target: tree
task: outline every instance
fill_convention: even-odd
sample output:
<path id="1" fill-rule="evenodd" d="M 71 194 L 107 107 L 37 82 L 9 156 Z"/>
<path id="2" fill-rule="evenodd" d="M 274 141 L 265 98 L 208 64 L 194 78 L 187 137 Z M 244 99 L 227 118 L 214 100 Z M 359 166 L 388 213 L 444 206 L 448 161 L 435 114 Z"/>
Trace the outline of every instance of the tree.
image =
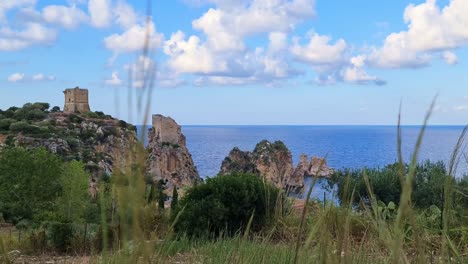
<path id="1" fill-rule="evenodd" d="M 53 210 L 55 202 L 61 190 L 60 177 L 62 170 L 62 162 L 58 156 L 51 154 L 42 148 L 32 150 L 28 150 L 21 148 L 4 149 L 0 154 L 0 212 L 4 214 L 5 219 L 15 223 L 23 219 L 43 220 L 38 218 Z"/>
<path id="2" fill-rule="evenodd" d="M 233 235 L 237 232 L 242 232 L 248 226 L 249 219 L 253 216 L 250 230 L 254 232 L 259 231 L 274 217 L 277 203 L 281 203 L 285 200 L 279 199 L 280 190 L 269 183 L 265 183 L 261 177 L 251 174 L 235 174 L 220 176 L 208 179 L 204 182 L 189 189 L 182 199 L 180 203 L 179 212 L 173 213 L 179 217 L 174 226 L 175 231 L 181 235 L 185 234 L 189 237 L 217 237 L 221 234 L 228 235 Z"/>
<path id="3" fill-rule="evenodd" d="M 85 171 L 83 163 L 77 161 L 73 161 L 64 165 L 64 171 L 61 178 L 62 193 L 58 198 L 57 203 L 60 215 L 63 221 L 68 222 L 79 222 L 84 220 L 86 210 L 90 200 L 88 192 L 89 180 L 89 174 Z"/>
<path id="4" fill-rule="evenodd" d="M 52 114 L 53 113 L 60 112 L 61 109 L 59 108 L 61 107 L 55 106 L 51 109 Z"/>
<path id="5" fill-rule="evenodd" d="M 178 207 L 178 194 L 177 189 L 174 185 L 173 190 L 171 204 L 171 209 L 172 211 L 176 211 Z"/>
<path id="6" fill-rule="evenodd" d="M 165 193 L 164 192 L 165 188 L 165 183 L 163 180 L 159 180 L 156 187 L 157 191 L 158 205 L 160 209 L 164 209 L 164 205 L 166 198 L 167 198 Z"/>

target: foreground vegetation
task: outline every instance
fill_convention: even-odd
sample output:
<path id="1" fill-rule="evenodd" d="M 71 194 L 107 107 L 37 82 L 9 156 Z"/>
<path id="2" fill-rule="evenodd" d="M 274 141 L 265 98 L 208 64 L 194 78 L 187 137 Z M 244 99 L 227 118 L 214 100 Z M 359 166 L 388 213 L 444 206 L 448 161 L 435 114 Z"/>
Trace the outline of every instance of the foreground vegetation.
<path id="1" fill-rule="evenodd" d="M 399 152 L 398 162 L 382 168 L 338 171 L 329 179 L 339 203 L 333 199 L 325 203 L 310 200 L 311 188 L 305 201 L 295 200 L 257 176 L 248 174 L 234 174 L 216 177 L 181 191 L 180 203 L 178 189 L 166 189 L 165 182 L 148 179 L 145 174 L 146 150 L 138 143 L 129 146 L 126 165 L 115 167 L 111 175 L 103 175 L 96 184 L 97 193 L 91 197 L 89 190 L 90 169 L 84 157 L 80 161 L 39 148 L 24 149 L 16 145 L 12 138 L 17 132 L 34 138 L 71 137 L 70 133 L 62 134 L 48 117 L 52 113 L 60 114 L 57 106 L 49 110 L 49 104 L 37 103 L 0 112 L 0 133 L 7 139 L 0 154 L 0 260 L 6 263 L 30 261 L 33 256 L 63 256 L 66 263 L 72 257 L 84 256 L 92 263 L 262 263 L 468 263 L 468 176 L 455 178 L 457 165 L 468 160 L 464 151 L 466 128 L 461 135 L 449 164 L 428 161 L 418 164 L 418 154 L 424 133 L 423 127 L 410 163 L 404 163 Z M 71 127 L 79 126 L 84 120 L 80 115 L 67 115 L 66 123 Z M 104 120 L 111 118 L 97 112 L 84 114 L 90 118 Z M 118 127 L 134 129 L 131 125 L 119 121 Z M 76 258 L 77 263 L 85 260 Z"/>
<path id="2" fill-rule="evenodd" d="M 451 163 L 447 166 L 440 162 L 430 162 L 405 164 L 400 162 L 380 169 L 345 170 L 337 171 L 330 180 L 330 184 L 336 186 L 339 203 L 331 201 L 325 204 L 309 200 L 311 191 L 303 202 L 289 198 L 283 192 L 254 175 L 236 174 L 212 178 L 187 190 L 179 203 L 177 189 L 166 190 L 164 183 L 144 180 L 144 159 L 137 154 L 145 152 L 142 146 L 136 146 L 128 167 L 117 170 L 109 177 L 103 177 L 99 183 L 99 195 L 93 199 L 88 194 L 88 173 L 79 161 L 67 161 L 42 149 L 5 148 L 0 155 L 0 210 L 4 222 L 11 224 L 9 232 L 0 232 L 0 251 L 4 262 L 25 259 L 24 255 L 62 254 L 74 256 L 89 256 L 89 261 L 97 263 L 135 263 L 139 261 L 155 263 L 432 263 L 468 263 L 468 177 L 456 178 L 452 176 L 457 162 L 465 162 L 461 155 L 464 133 L 456 147 Z M 165 201 L 169 195 L 173 197 L 170 207 Z"/>

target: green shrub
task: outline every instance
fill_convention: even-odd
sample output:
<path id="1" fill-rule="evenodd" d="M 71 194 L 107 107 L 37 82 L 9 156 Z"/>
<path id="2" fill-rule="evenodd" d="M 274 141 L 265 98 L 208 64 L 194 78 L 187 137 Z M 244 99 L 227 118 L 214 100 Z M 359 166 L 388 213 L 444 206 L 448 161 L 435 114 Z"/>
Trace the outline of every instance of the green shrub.
<path id="1" fill-rule="evenodd" d="M 74 114 L 70 114 L 69 117 L 69 121 L 73 123 L 81 123 L 84 119 L 78 115 Z"/>
<path id="2" fill-rule="evenodd" d="M 122 128 L 126 128 L 128 124 L 123 120 L 119 120 L 118 122 L 118 126 Z"/>
<path id="3" fill-rule="evenodd" d="M 344 197 L 346 190 L 349 194 L 355 189 L 354 204 L 358 205 L 360 201 L 369 202 L 368 189 L 364 181 L 364 173 L 368 176 L 369 182 L 373 192 L 377 200 L 387 204 L 391 202 L 399 203 L 401 194 L 400 171 L 401 167 L 398 162 L 379 169 L 359 169 L 351 170 L 347 169 L 335 172 L 330 181 L 331 185 L 336 184 L 339 201 L 345 201 L 350 197 Z M 417 165 L 416 169 L 415 178 L 413 185 L 412 200 L 415 207 L 425 209 L 432 205 L 436 205 L 437 207 L 441 207 L 443 202 L 443 190 L 447 174 L 445 166 L 443 162 L 433 162 L 427 161 Z M 404 176 L 409 172 L 408 164 L 403 165 Z M 345 187 L 349 176 L 349 188 Z"/>
<path id="4" fill-rule="evenodd" d="M 1 206 L 0 210 L 7 221 L 15 223 L 23 219 L 34 219 L 41 221 L 40 216 L 49 211 L 53 210 L 55 201 L 59 194 L 61 189 L 60 182 L 60 176 L 62 172 L 62 162 L 58 156 L 51 154 L 44 149 L 38 149 L 28 150 L 20 148 L 4 149 L 0 154 L 0 196 Z"/>
<path id="5" fill-rule="evenodd" d="M 0 122 L 0 131 L 3 130 L 9 130 L 11 124 L 15 122 L 16 122 L 16 120 L 11 118 L 4 118 L 6 119 L 1 119 Z"/>
<path id="6" fill-rule="evenodd" d="M 43 111 L 45 111 L 49 109 L 50 108 L 50 104 L 48 103 L 41 102 L 37 102 L 33 104 L 32 103 L 32 108 L 37 109 Z"/>
<path id="7" fill-rule="evenodd" d="M 56 106 L 54 106 L 51 110 L 52 113 L 60 112 L 61 111 L 60 107 Z"/>
<path id="8" fill-rule="evenodd" d="M 179 208 L 183 208 L 175 225 L 175 231 L 180 235 L 185 234 L 190 237 L 216 237 L 221 234 L 228 235 L 233 235 L 238 231 L 242 232 L 246 227 L 253 213 L 254 216 L 251 227 L 251 231 L 260 231 L 274 215 L 275 207 L 280 190 L 268 183 L 266 183 L 258 176 L 250 174 L 230 174 L 232 175 L 220 176 L 209 179 L 204 183 L 196 185 L 189 189 L 184 197 L 180 202 Z"/>
<path id="9" fill-rule="evenodd" d="M 85 115 L 90 118 L 98 118 L 99 116 L 94 112 L 87 112 Z"/>
<path id="10" fill-rule="evenodd" d="M 41 130 L 39 126 L 31 125 L 28 122 L 24 121 L 17 121 L 19 122 L 12 123 L 10 126 L 9 130 L 12 132 L 21 132 L 25 134 L 40 134 L 41 132 Z"/>
<path id="11" fill-rule="evenodd" d="M 71 223 L 49 222 L 47 225 L 48 235 L 49 239 L 52 244 L 53 248 L 60 252 L 69 252 L 71 243 L 73 236 L 73 227 Z"/>

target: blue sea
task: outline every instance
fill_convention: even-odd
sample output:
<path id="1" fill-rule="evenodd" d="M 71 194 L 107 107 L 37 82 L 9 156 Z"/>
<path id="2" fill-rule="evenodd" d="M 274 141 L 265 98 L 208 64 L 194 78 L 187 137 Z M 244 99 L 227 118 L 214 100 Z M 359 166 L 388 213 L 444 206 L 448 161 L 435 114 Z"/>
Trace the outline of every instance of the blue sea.
<path id="1" fill-rule="evenodd" d="M 309 158 L 313 156 L 327 157 L 328 166 L 335 169 L 347 168 L 380 167 L 393 163 L 397 160 L 397 126 L 392 126 L 183 126 L 182 131 L 187 140 L 187 146 L 192 156 L 200 174 L 203 178 L 215 176 L 218 172 L 222 162 L 232 148 L 238 147 L 242 150 L 254 150 L 255 144 L 264 139 L 272 141 L 279 140 L 283 141 L 292 153 L 294 165 L 298 163 L 301 152 L 307 154 Z M 458 139 L 464 126 L 429 126 L 426 131 L 420 151 L 419 160 L 443 161 L 448 164 Z M 420 126 L 402 126 L 402 148 L 403 156 L 406 161 L 410 160 L 420 130 Z M 458 167 L 457 176 L 468 174 L 468 165 L 462 156 Z M 314 194 L 317 198 L 323 197 L 323 191 L 319 185 Z M 464 149 L 468 156 L 468 147 Z"/>

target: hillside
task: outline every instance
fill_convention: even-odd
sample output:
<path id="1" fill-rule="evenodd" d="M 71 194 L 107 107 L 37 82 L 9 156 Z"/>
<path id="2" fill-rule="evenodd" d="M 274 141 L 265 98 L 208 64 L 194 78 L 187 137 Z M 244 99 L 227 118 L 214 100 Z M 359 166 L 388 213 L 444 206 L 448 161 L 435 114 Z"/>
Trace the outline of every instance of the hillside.
<path id="1" fill-rule="evenodd" d="M 86 169 L 91 172 L 93 182 L 100 176 L 104 174 L 110 174 L 114 165 L 123 163 L 126 156 L 126 151 L 131 143 L 136 141 L 136 127 L 98 111 L 83 114 L 62 112 L 59 107 L 50 108 L 49 103 L 28 103 L 20 107 L 11 107 L 6 110 L 0 110 L 0 148 L 11 147 L 17 147 L 32 148 L 43 147 L 67 161 L 74 160 L 82 161 L 86 165 Z"/>

